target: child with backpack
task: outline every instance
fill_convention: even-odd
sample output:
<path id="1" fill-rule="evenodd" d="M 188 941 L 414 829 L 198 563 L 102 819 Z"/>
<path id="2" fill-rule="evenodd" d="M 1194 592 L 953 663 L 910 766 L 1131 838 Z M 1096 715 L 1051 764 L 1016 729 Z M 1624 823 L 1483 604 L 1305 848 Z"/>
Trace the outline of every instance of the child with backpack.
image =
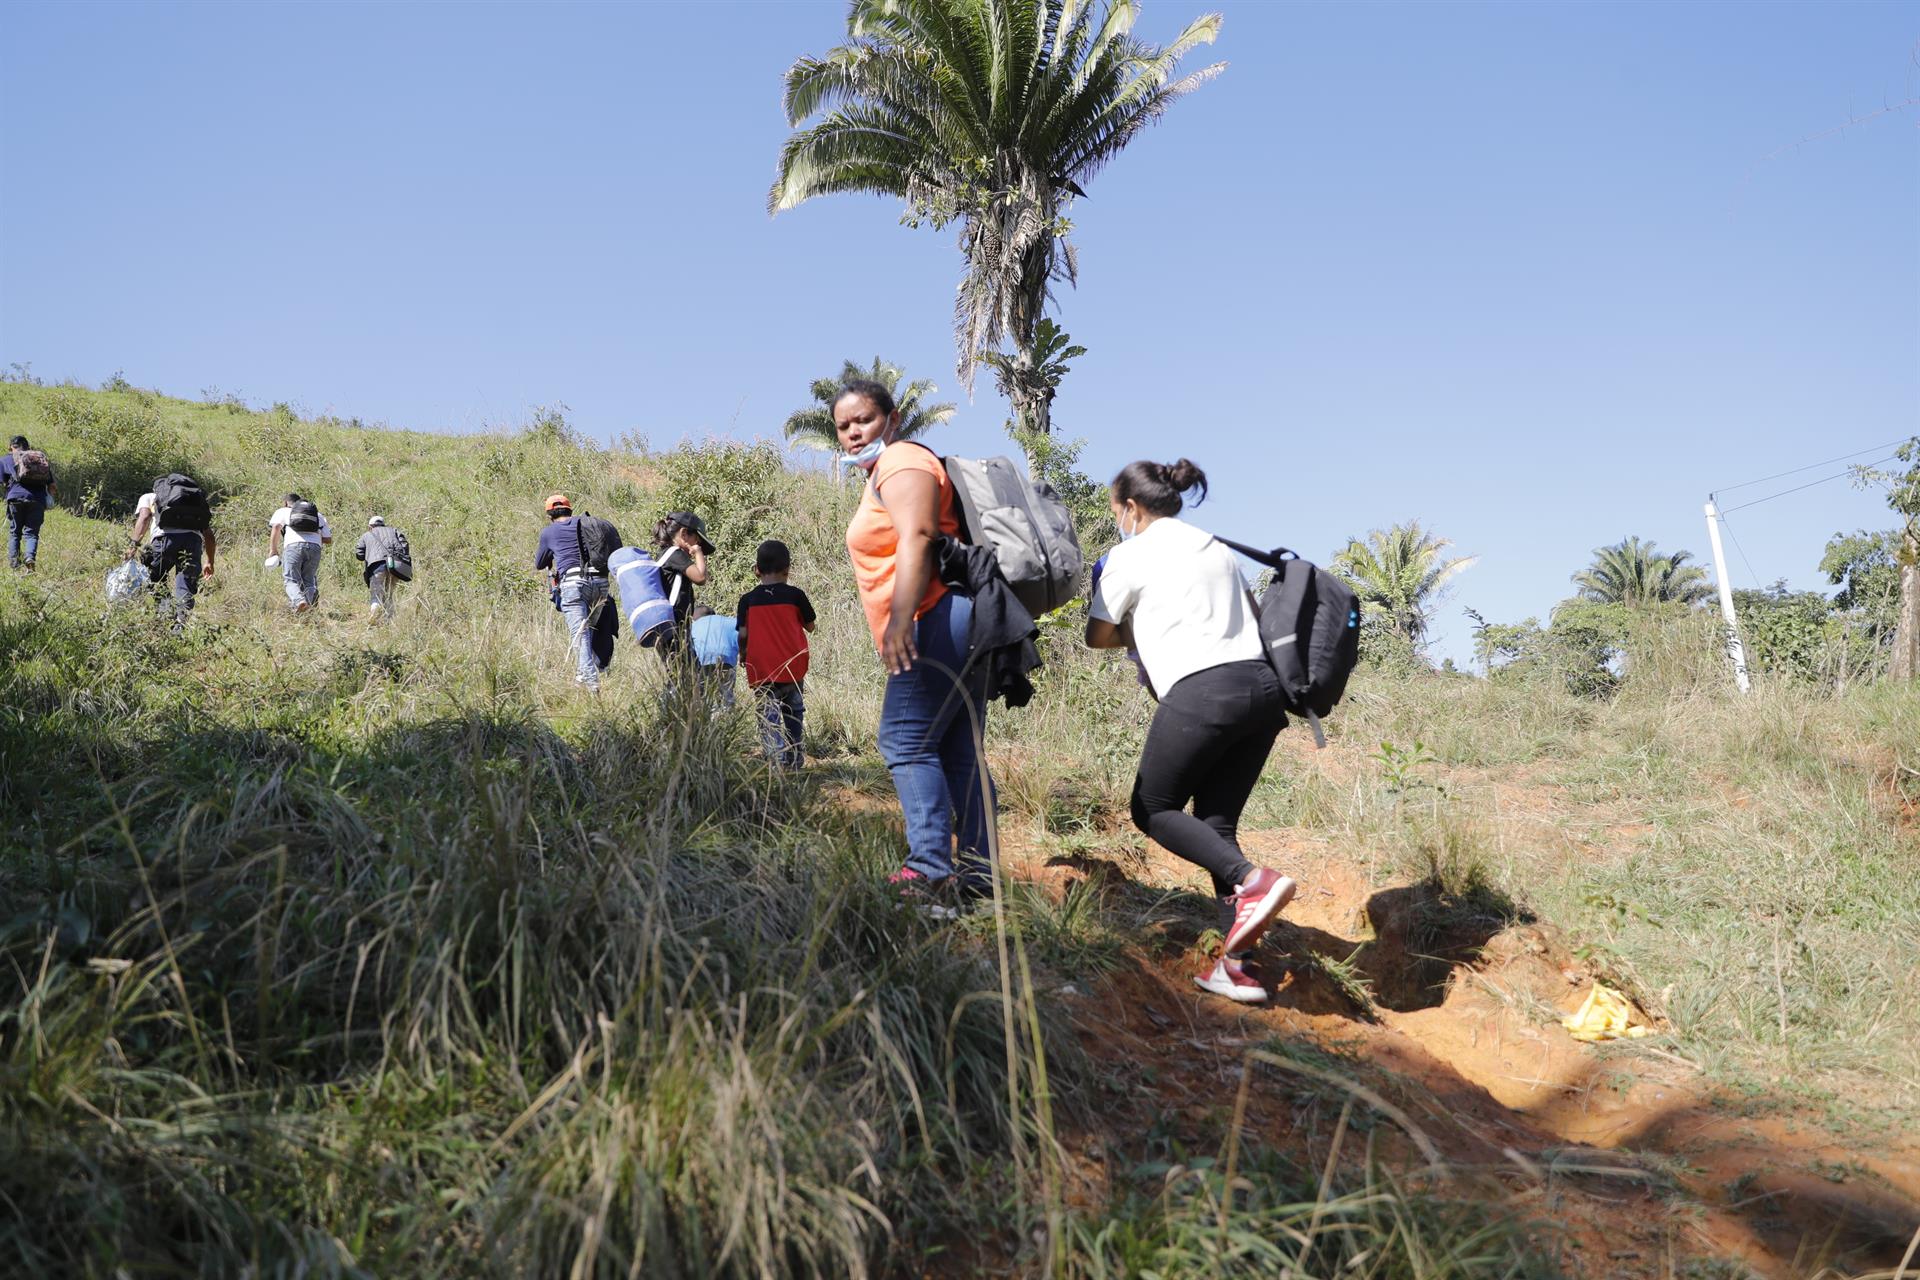
<path id="1" fill-rule="evenodd" d="M 172 574 L 171 596 L 162 598 L 162 608 L 172 611 L 176 629 L 183 627 L 194 605 L 199 587 L 214 576 L 217 541 L 211 524 L 210 501 L 204 489 L 188 475 L 173 473 L 155 480 L 152 489 L 138 499 L 128 559 L 138 558 L 147 569 L 149 580 L 158 590 Z"/>
<path id="2" fill-rule="evenodd" d="M 323 548 L 333 541 L 333 530 L 315 505 L 296 493 L 287 493 L 283 506 L 274 511 L 269 519 L 270 542 L 266 567 L 281 566 L 290 609 L 296 613 L 306 613 L 317 606 L 319 595 L 318 571 Z"/>
<path id="3" fill-rule="evenodd" d="M 1163 847 L 1208 871 L 1220 911 L 1223 953 L 1209 972 L 1194 977 L 1201 989 L 1244 1003 L 1264 1001 L 1268 993 L 1243 969 L 1242 958 L 1297 890 L 1294 880 L 1248 861 L 1237 844 L 1237 823 L 1285 719 L 1286 698 L 1265 650 L 1252 600 L 1232 552 L 1211 534 L 1178 518 L 1189 490 L 1205 496 L 1208 481 L 1199 467 L 1184 458 L 1171 465 L 1139 460 L 1122 469 L 1111 484 L 1109 499 L 1121 540 L 1098 569 L 1084 638 L 1091 647 L 1133 650 L 1158 700 L 1132 791 L 1131 816 L 1136 826 Z"/>
<path id="4" fill-rule="evenodd" d="M 789 584 L 791 552 L 784 542 L 769 539 L 756 550 L 756 569 L 761 585 L 741 596 L 735 617 L 747 683 L 758 704 L 763 744 L 775 766 L 795 770 L 803 764 L 804 682 L 809 663 L 809 635 L 815 627 L 816 614 L 805 592 Z"/>
<path id="5" fill-rule="evenodd" d="M 4 490 L 9 531 L 8 562 L 10 568 L 34 572 L 41 530 L 55 487 L 51 465 L 45 453 L 31 448 L 26 436 L 16 435 L 10 439 L 8 452 L 0 458 L 0 490 Z"/>

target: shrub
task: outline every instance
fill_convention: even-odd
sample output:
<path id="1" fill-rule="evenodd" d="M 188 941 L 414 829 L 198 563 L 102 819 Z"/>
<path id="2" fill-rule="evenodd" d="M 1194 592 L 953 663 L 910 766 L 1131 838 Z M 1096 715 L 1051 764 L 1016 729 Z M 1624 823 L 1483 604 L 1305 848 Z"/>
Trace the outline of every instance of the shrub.
<path id="1" fill-rule="evenodd" d="M 139 496 L 148 491 L 155 477 L 188 469 L 194 460 L 184 438 L 150 405 L 120 401 L 105 402 L 58 388 L 43 400 L 42 419 L 65 435 L 70 455 L 59 460 L 59 494 L 62 502 L 89 516 L 120 519 L 130 515 Z M 199 475 L 202 484 L 212 488 L 207 476 Z"/>
<path id="2" fill-rule="evenodd" d="M 752 550 L 765 538 L 788 537 L 786 518 L 792 507 L 791 482 L 778 449 L 765 441 L 748 444 L 717 438 L 700 443 L 684 442 L 671 452 L 654 456 L 663 481 L 655 493 L 656 519 L 671 511 L 691 511 L 707 521 L 709 539 L 723 552 L 713 560 L 710 593 L 715 601 L 730 601 L 755 584 Z M 651 536 L 651 527 L 635 531 L 632 541 Z"/>

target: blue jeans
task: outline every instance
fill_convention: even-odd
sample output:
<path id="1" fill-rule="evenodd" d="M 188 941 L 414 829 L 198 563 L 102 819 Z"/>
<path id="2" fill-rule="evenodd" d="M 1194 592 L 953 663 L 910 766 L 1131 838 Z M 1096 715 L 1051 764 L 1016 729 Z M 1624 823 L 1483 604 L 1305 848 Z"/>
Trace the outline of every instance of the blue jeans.
<path id="1" fill-rule="evenodd" d="M 731 710 L 735 704 L 736 664 L 730 663 L 698 664 L 698 685 L 702 700 L 709 705 Z"/>
<path id="2" fill-rule="evenodd" d="M 8 500 L 6 504 L 9 528 L 8 559 L 9 567 L 17 568 L 22 564 L 33 565 L 36 559 L 40 532 L 45 517 L 45 507 L 37 500 Z"/>
<path id="3" fill-rule="evenodd" d="M 296 606 L 303 603 L 310 607 L 317 604 L 319 596 L 318 572 L 322 550 L 321 543 L 283 541 L 282 562 L 284 585 L 290 604 Z"/>
<path id="4" fill-rule="evenodd" d="M 803 738 L 804 702 L 802 682 L 784 682 L 759 685 L 754 688 L 760 714 L 762 743 L 774 765 L 786 768 L 799 768 L 803 763 Z"/>
<path id="5" fill-rule="evenodd" d="M 970 887 L 985 888 L 992 846 L 993 788 L 979 745 L 984 728 L 986 672 L 976 669 L 957 687 L 955 679 L 965 661 L 973 606 L 970 599 L 948 593 L 916 623 L 915 637 L 919 658 L 908 672 L 888 677 L 877 736 L 879 749 L 890 771 L 901 803 L 909 848 L 906 866 L 936 881 L 958 873 Z M 958 864 L 953 853 L 954 835 L 958 834 Z"/>
<path id="6" fill-rule="evenodd" d="M 595 608 L 607 599 L 608 583 L 605 578 L 573 576 L 562 580 L 559 586 L 560 609 L 568 624 L 570 642 L 574 648 L 577 682 L 588 688 L 598 689 L 599 667 L 593 651 L 591 622 Z"/>

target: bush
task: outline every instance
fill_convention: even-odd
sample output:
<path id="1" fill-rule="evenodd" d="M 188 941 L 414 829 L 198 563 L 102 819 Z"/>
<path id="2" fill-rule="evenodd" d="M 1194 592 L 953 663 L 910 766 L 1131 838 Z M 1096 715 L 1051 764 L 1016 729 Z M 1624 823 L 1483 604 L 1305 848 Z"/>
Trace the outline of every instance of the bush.
<path id="1" fill-rule="evenodd" d="M 717 438 L 697 444 L 688 441 L 654 459 L 663 481 L 654 494 L 660 517 L 671 511 L 690 511 L 707 522 L 708 537 L 722 552 L 712 561 L 709 594 L 713 600 L 730 602 L 758 582 L 753 569 L 753 549 L 766 538 L 788 538 L 787 518 L 792 507 L 791 482 L 778 449 L 765 441 L 747 444 Z M 650 527 L 636 531 L 631 541 L 651 540 Z"/>
<path id="2" fill-rule="evenodd" d="M 63 504 L 85 515 L 102 518 L 126 518 L 157 476 L 189 469 L 194 460 L 184 438 L 150 405 L 120 401 L 108 402 L 56 388 L 42 403 L 42 421 L 64 433 L 68 456 L 57 460 L 58 495 Z M 202 484 L 213 490 L 207 476 L 199 475 Z"/>

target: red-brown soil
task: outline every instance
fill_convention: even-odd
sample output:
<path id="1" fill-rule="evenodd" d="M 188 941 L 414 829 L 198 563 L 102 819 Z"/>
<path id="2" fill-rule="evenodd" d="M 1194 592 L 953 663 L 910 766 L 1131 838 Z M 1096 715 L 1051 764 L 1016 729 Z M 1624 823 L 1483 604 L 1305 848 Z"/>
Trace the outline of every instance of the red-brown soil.
<path id="1" fill-rule="evenodd" d="M 1767 1279 L 1894 1269 L 1920 1226 L 1920 1134 L 1838 1134 L 1772 1100 L 1718 1096 L 1693 1065 L 1654 1041 L 1600 1047 L 1574 1041 L 1555 1019 L 1574 1009 L 1594 977 L 1549 924 L 1521 921 L 1486 930 L 1434 928 L 1433 889 L 1402 883 L 1374 884 L 1359 866 L 1316 846 L 1269 833 L 1245 837 L 1251 855 L 1298 878 L 1302 891 L 1258 949 L 1252 967 L 1273 994 L 1266 1005 L 1244 1008 L 1198 990 L 1197 912 L 1168 913 L 1114 974 L 1076 981 L 1063 1001 L 1106 1086 L 1094 1122 L 1067 1136 L 1075 1201 L 1098 1202 L 1147 1156 L 1145 1134 L 1175 1134 L 1193 1156 L 1218 1152 L 1244 1071 L 1255 1071 L 1241 1140 L 1268 1144 L 1317 1166 L 1346 1095 L 1321 1079 L 1248 1063 L 1248 1050 L 1263 1047 L 1325 1063 L 1396 1105 L 1454 1171 L 1527 1217 L 1571 1274 L 1607 1279 L 1675 1276 L 1689 1259 L 1733 1259 Z M 1194 870 L 1160 852 L 1051 857 L 1008 832 L 1007 869 L 1056 890 L 1089 878 L 1107 893 L 1153 895 L 1196 887 Z M 1384 1120 L 1375 1129 L 1376 1152 L 1420 1163 L 1415 1146 Z M 1322 961 L 1343 965 L 1365 988 L 1337 982 Z"/>

